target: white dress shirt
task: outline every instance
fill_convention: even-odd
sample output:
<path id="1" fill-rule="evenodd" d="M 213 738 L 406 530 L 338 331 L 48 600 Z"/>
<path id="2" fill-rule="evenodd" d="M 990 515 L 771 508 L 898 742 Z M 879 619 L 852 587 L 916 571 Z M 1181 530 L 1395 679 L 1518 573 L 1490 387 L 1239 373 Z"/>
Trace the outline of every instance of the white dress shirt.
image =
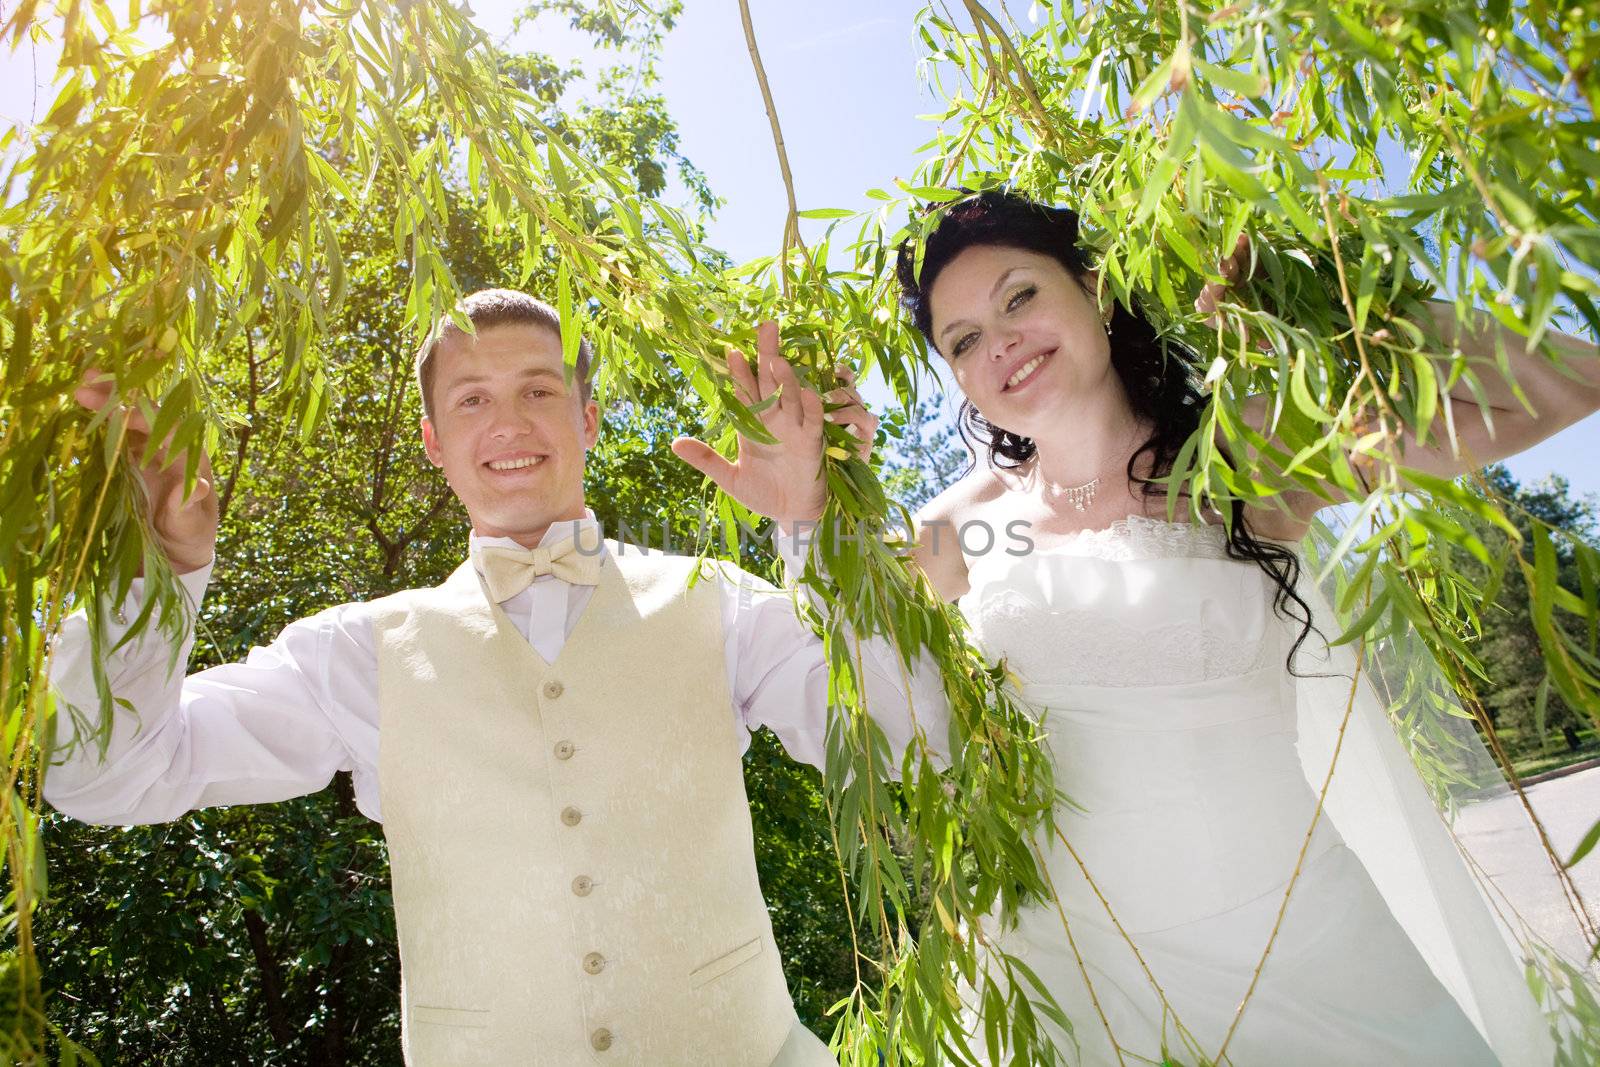
<path id="1" fill-rule="evenodd" d="M 380 720 L 376 650 L 369 605 L 351 602 L 289 624 L 269 646 L 253 648 L 244 661 L 181 676 L 193 643 L 192 619 L 178 650 L 153 627 L 109 656 L 105 669 L 117 706 L 103 763 L 92 739 L 71 746 L 46 773 L 44 796 L 56 809 L 87 822 L 125 824 L 167 821 L 195 808 L 286 799 L 320 790 L 341 770 L 351 771 L 359 810 L 381 822 L 377 775 Z M 732 568 L 714 579 L 720 596 L 732 727 L 747 749 L 751 732 L 765 725 L 776 734 L 791 757 L 819 766 L 825 761 L 828 673 L 821 641 L 797 615 L 791 593 Z M 948 708 L 937 672 L 924 667 L 910 673 L 909 693 L 895 651 L 881 638 L 861 641 L 868 708 L 898 754 L 913 736 L 913 719 L 937 754 L 946 749 Z M 500 606 L 545 662 L 554 661 L 596 590 L 545 574 Z M 80 612 L 67 620 L 54 651 L 51 676 L 61 701 L 93 718 L 97 703 L 87 619 Z M 116 647 L 140 604 L 143 582 L 137 582 L 117 619 L 107 619 L 106 648 Z M 193 607 L 201 601 L 212 568 L 208 566 L 179 579 Z M 552 524 L 540 545 L 549 546 L 596 522 L 591 515 L 583 521 Z M 779 550 L 791 575 L 800 569 L 800 551 L 790 538 L 778 537 Z M 475 562 L 481 548 L 515 541 L 473 536 L 469 545 Z M 69 737 L 70 715 L 63 707 L 56 713 L 58 736 Z M 640 702 L 648 701 L 649 679 L 640 679 Z"/>

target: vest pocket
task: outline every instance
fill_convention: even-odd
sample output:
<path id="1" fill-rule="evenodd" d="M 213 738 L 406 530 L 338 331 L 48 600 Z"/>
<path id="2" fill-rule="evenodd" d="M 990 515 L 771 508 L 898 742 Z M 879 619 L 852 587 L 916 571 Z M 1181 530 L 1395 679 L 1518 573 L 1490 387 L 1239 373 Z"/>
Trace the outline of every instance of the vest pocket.
<path id="1" fill-rule="evenodd" d="M 455 1008 L 417 1004 L 412 1006 L 409 1021 L 413 1024 L 484 1029 L 489 1026 L 490 1014 L 489 1009 Z"/>
<path id="2" fill-rule="evenodd" d="M 689 976 L 690 987 L 696 989 L 701 987 L 760 955 L 762 948 L 762 939 L 757 937 L 716 958 L 692 971 Z"/>

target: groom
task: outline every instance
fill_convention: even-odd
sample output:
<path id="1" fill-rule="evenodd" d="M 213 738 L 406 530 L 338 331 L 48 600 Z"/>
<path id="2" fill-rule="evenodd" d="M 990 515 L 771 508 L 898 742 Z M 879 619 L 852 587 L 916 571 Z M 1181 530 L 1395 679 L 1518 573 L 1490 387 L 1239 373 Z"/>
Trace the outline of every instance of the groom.
<path id="1" fill-rule="evenodd" d="M 321 789 L 338 770 L 351 770 L 360 809 L 383 823 L 390 856 L 403 978 L 403 1040 L 407 1062 L 418 1066 L 606 1064 L 824 1067 L 835 1061 L 795 1017 L 756 874 L 740 758 L 754 728 L 771 727 L 792 756 L 820 765 L 825 748 L 827 669 L 819 642 L 795 614 L 789 596 L 730 566 L 688 585 L 696 562 L 603 540 L 583 495 L 584 458 L 599 432 L 586 343 L 568 382 L 556 313 L 525 294 L 490 289 L 463 301 L 476 336 L 446 324 L 418 355 L 423 447 L 465 506 L 472 524 L 469 559 L 441 586 L 333 608 L 293 624 L 245 661 L 182 678 L 168 668 L 175 651 L 153 631 L 108 656 L 105 666 L 118 707 L 103 763 L 87 739 L 70 743 L 46 778 L 45 797 L 67 815 L 102 824 L 165 821 L 202 806 L 280 800 Z M 750 507 L 791 529 L 820 515 L 823 399 L 802 387 L 777 351 L 776 325 L 763 324 L 756 371 L 737 353 L 729 366 L 745 402 L 778 397 L 761 415 L 777 445 L 743 442 L 733 465 L 699 442 L 680 440 L 674 450 Z M 179 463 L 163 469 L 160 442 L 140 441 L 154 529 L 194 604 L 204 594 L 218 526 L 207 466 L 195 497 L 184 499 Z M 909 698 L 937 743 L 942 700 L 931 671 L 906 695 L 890 648 L 866 641 L 867 700 L 895 747 L 910 742 Z M 55 681 L 65 701 L 85 709 L 97 702 L 86 619 L 68 624 L 55 653 Z M 873 419 L 853 401 L 831 415 L 870 443 Z M 86 386 L 79 399 L 96 410 L 111 402 L 110 385 Z M 123 625 L 107 619 L 113 649 Z"/>

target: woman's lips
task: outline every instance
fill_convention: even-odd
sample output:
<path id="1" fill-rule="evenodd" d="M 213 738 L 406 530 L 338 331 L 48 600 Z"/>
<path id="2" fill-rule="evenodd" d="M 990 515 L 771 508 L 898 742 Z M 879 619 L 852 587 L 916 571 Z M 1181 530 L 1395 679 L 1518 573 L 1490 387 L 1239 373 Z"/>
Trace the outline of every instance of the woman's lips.
<path id="1" fill-rule="evenodd" d="M 1035 379 L 1042 368 L 1054 354 L 1054 350 L 1033 357 L 1016 370 L 1002 386 L 1002 392 L 1013 392 L 1026 387 Z"/>

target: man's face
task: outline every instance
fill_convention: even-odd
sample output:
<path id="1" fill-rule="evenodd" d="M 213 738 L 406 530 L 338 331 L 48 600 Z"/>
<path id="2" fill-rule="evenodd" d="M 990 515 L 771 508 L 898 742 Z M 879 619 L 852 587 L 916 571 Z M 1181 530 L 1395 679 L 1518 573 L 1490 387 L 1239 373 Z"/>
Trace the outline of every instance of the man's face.
<path id="1" fill-rule="evenodd" d="M 454 334 L 434 353 L 433 416 L 422 420 L 423 441 L 430 461 L 441 468 L 452 489 L 465 506 L 478 535 L 510 537 L 533 548 L 552 523 L 579 518 L 584 514 L 583 480 L 586 451 L 598 438 L 598 409 L 593 401 L 583 401 L 577 380 L 569 389 L 564 378 L 560 335 L 542 326 L 517 324 L 491 327 L 472 337 Z"/>

